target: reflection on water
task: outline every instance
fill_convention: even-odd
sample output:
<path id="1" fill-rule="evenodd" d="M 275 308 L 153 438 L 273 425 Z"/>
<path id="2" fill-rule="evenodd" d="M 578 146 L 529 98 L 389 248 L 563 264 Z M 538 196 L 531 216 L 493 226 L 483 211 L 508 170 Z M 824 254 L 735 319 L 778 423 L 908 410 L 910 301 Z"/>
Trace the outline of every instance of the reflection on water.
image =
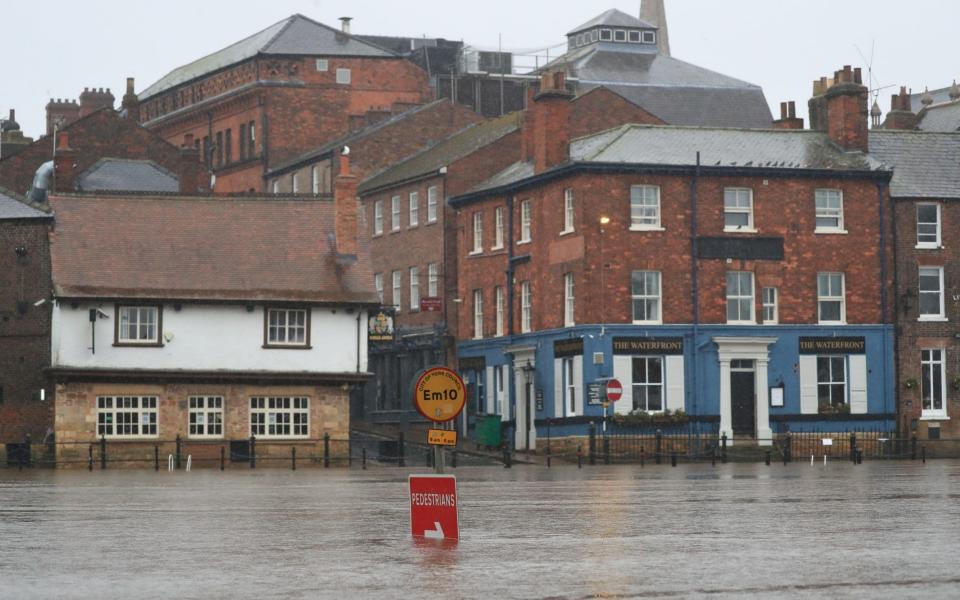
<path id="1" fill-rule="evenodd" d="M 191 473 L 0 471 L 0 598 L 344 598 L 351 597 L 499 598 L 690 597 L 960 597 L 960 461 L 878 462 L 855 466 L 837 461 L 826 465 L 723 465 L 572 467 L 460 468 L 459 479 L 461 541 L 448 543 L 410 538 L 406 470 L 195 471 Z"/>

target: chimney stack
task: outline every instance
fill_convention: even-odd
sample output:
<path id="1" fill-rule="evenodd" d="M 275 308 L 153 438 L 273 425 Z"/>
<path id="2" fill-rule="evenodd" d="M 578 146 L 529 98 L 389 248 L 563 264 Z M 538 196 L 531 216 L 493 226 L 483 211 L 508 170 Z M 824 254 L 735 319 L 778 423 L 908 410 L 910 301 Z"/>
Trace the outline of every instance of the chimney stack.
<path id="1" fill-rule="evenodd" d="M 832 142 L 846 151 L 868 152 L 868 89 L 862 85 L 862 76 L 860 68 L 853 69 L 847 64 L 843 69 L 835 72 L 832 81 L 824 77 L 814 83 L 814 96 L 809 102 L 809 112 L 811 129 L 825 131 Z"/>
<path id="2" fill-rule="evenodd" d="M 349 34 L 351 33 L 350 23 L 353 17 L 340 17 L 342 33 Z"/>
<path id="3" fill-rule="evenodd" d="M 334 228 L 336 252 L 339 256 L 356 256 L 358 249 L 358 203 L 357 190 L 360 178 L 350 173 L 349 147 L 345 147 L 340 151 L 339 162 L 339 171 L 334 180 Z"/>
<path id="4" fill-rule="evenodd" d="M 126 80 L 126 91 L 122 99 L 121 106 L 125 113 L 127 118 L 134 120 L 135 122 L 139 122 L 139 103 L 138 98 L 134 90 L 134 78 L 129 76 Z"/>
<path id="5" fill-rule="evenodd" d="M 524 150 L 528 155 L 532 155 L 535 173 L 539 173 L 569 160 L 569 124 L 570 104 L 573 94 L 566 89 L 566 75 L 562 70 L 542 73 L 539 92 L 533 97 L 533 102 L 529 104 L 524 119 L 524 131 L 520 135 L 525 138 Z"/>
<path id="6" fill-rule="evenodd" d="M 900 130 L 914 130 L 916 127 L 917 118 L 912 109 L 910 95 L 905 86 L 901 86 L 899 93 L 891 95 L 891 109 L 888 113 L 883 125 L 883 129 Z"/>
<path id="7" fill-rule="evenodd" d="M 58 131 L 56 141 L 56 146 L 54 156 L 54 180 L 53 191 L 69 191 L 72 186 L 74 175 L 76 152 L 70 145 L 69 140 L 69 133 L 66 131 Z"/>
<path id="8" fill-rule="evenodd" d="M 90 88 L 92 89 L 85 88 L 83 93 L 80 94 L 80 104 L 79 117 L 82 118 L 92 113 L 105 108 L 113 108 L 115 99 L 109 88 Z"/>
<path id="9" fill-rule="evenodd" d="M 45 108 L 46 114 L 47 135 L 53 135 L 55 129 L 60 130 L 74 122 L 79 118 L 80 106 L 74 101 L 51 97 Z"/>
<path id="10" fill-rule="evenodd" d="M 787 102 L 781 102 L 780 107 L 781 114 L 780 119 L 774 121 L 773 126 L 777 129 L 791 129 L 802 130 L 804 127 L 804 119 L 796 117 L 796 109 L 794 100 Z"/>

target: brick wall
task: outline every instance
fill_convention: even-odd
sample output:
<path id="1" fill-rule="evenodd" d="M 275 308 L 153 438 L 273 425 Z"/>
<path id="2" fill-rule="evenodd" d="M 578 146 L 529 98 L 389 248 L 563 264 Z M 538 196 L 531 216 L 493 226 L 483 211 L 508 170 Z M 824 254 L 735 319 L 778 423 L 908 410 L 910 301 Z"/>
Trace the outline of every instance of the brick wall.
<path id="1" fill-rule="evenodd" d="M 604 87 L 597 87 L 574 99 L 571 106 L 570 123 L 570 137 L 574 138 L 616 127 L 628 123 L 655 124 L 666 124 L 661 119 Z"/>
<path id="2" fill-rule="evenodd" d="M 52 424 L 52 390 L 47 389 L 47 401 L 39 401 L 39 391 L 45 384 L 43 369 L 50 365 L 50 323 L 51 305 L 49 301 L 38 307 L 33 305 L 37 300 L 50 298 L 50 264 L 47 233 L 53 221 L 47 220 L 0 220 L 0 385 L 3 389 L 3 401 L 0 405 L 0 443 L 20 442 L 28 432 L 35 441 L 41 441 Z M 20 258 L 15 251 L 16 247 L 24 247 L 27 253 Z"/>

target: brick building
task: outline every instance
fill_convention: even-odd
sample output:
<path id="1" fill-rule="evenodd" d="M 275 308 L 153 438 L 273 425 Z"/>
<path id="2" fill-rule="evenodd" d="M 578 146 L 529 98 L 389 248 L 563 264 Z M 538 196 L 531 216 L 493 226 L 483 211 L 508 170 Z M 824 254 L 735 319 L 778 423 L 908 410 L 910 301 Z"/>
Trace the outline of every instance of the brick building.
<path id="1" fill-rule="evenodd" d="M 906 90 L 902 88 L 900 94 L 895 95 L 883 129 L 871 131 L 870 153 L 892 167 L 894 172 L 890 192 L 895 219 L 897 352 L 898 394 L 901 432 L 917 434 L 921 439 L 959 438 L 960 430 L 955 418 L 960 412 L 960 284 L 960 256 L 951 236 L 960 220 L 960 133 L 915 130 L 917 115 L 913 115 Z"/>
<path id="2" fill-rule="evenodd" d="M 398 107 L 421 104 L 431 99 L 426 73 L 415 64 L 394 53 L 349 34 L 349 18 L 340 31 L 299 15 L 294 15 L 234 44 L 176 69 L 141 92 L 137 109 L 139 122 L 174 144 L 190 136 L 217 181 L 215 189 L 218 193 L 264 191 L 264 175 L 270 169 L 335 138 L 345 135 L 357 119 L 366 119 L 369 112 L 399 112 Z"/>
<path id="3" fill-rule="evenodd" d="M 42 372 L 50 363 L 50 270 L 48 234 L 52 226 L 52 216 L 44 207 L 32 206 L 18 195 L 0 188 L 0 444 L 21 443 L 28 434 L 35 441 L 42 441 L 53 425 L 51 396 Z"/>
<path id="4" fill-rule="evenodd" d="M 547 74 L 525 129 L 524 158 L 471 191 L 450 199 L 461 225 L 458 245 L 459 357 L 473 389 L 476 412 L 499 414 L 514 427 L 516 449 L 533 449 L 544 418 L 555 419 L 554 435 L 584 434 L 586 421 L 603 415 L 590 384 L 615 376 L 624 385 L 624 398 L 615 405 L 617 413 L 684 411 L 695 426 L 727 434 L 733 441 L 769 444 L 773 435 L 788 430 L 844 431 L 852 427 L 891 429 L 894 424 L 891 217 L 887 208 L 890 170 L 867 154 L 867 92 L 857 71 L 846 68 L 810 102 L 816 131 L 692 128 L 631 125 L 568 141 L 570 102 L 562 77 Z M 490 240 L 506 240 L 501 249 Z"/>

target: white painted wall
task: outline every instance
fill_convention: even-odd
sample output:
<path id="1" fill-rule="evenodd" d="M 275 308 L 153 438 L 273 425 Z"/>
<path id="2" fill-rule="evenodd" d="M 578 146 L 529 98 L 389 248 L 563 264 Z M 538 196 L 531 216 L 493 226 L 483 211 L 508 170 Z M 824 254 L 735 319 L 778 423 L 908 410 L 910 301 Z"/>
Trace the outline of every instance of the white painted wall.
<path id="1" fill-rule="evenodd" d="M 180 311 L 175 311 L 172 304 L 164 304 L 162 319 L 164 347 L 114 347 L 115 310 L 113 303 L 81 303 L 74 309 L 69 302 L 56 302 L 53 309 L 52 328 L 52 366 L 59 367 L 121 369 L 246 370 L 255 371 L 347 373 L 357 372 L 358 311 L 348 313 L 345 309 L 313 308 L 311 315 L 311 349 L 264 349 L 264 307 L 258 306 L 250 313 L 244 305 L 200 305 L 183 303 Z M 360 372 L 367 371 L 367 312 L 360 310 Z M 99 308 L 110 317 L 96 320 L 96 353 L 90 350 L 91 342 L 90 308 Z"/>

